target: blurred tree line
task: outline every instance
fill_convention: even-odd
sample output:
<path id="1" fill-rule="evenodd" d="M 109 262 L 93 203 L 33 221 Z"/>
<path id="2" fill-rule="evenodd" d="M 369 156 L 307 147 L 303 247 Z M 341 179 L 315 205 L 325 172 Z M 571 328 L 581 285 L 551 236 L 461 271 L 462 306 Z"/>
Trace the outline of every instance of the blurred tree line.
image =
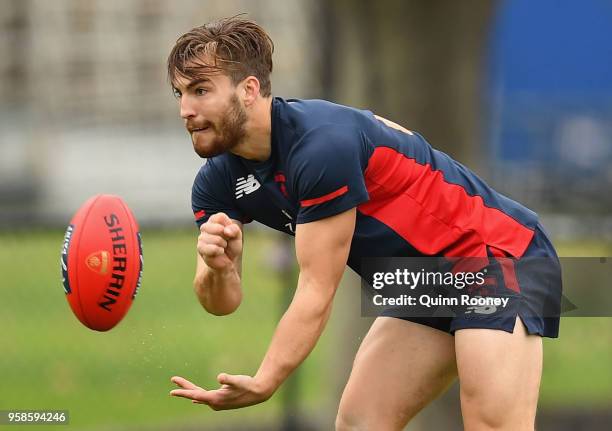
<path id="1" fill-rule="evenodd" d="M 374 2 L 367 0 L 334 0 L 326 2 L 320 17 L 322 25 L 321 44 L 323 55 L 320 71 L 323 93 L 332 100 L 372 110 L 424 135 L 433 146 L 472 166 L 480 162 L 481 144 L 481 85 L 485 71 L 483 65 L 491 21 L 497 4 L 497 0 L 381 0 Z"/>

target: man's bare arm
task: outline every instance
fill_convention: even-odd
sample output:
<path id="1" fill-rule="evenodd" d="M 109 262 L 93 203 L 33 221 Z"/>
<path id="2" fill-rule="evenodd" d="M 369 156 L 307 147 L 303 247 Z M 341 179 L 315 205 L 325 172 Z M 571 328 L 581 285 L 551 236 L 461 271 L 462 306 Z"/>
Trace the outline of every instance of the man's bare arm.
<path id="1" fill-rule="evenodd" d="M 300 270 L 297 289 L 291 304 L 278 325 L 268 350 L 254 379 L 264 384 L 264 392 L 273 393 L 295 368 L 304 360 L 314 347 L 324 328 L 331 312 L 333 298 L 345 268 L 355 227 L 356 210 L 354 208 L 341 214 L 311 223 L 297 225 L 296 234 L 296 252 Z"/>
<path id="2" fill-rule="evenodd" d="M 180 388 L 170 391 L 171 395 L 190 399 L 193 403 L 205 404 L 216 410 L 235 409 L 263 402 L 268 399 L 293 370 L 304 360 L 314 347 L 324 328 L 331 311 L 333 298 L 345 267 L 355 226 L 356 209 L 352 209 L 341 214 L 311 223 L 298 225 L 296 233 L 296 250 L 300 268 L 300 275 L 297 288 L 292 302 L 278 325 L 267 352 L 255 377 L 222 373 L 218 375 L 217 380 L 222 386 L 215 390 L 207 390 L 180 376 L 174 376 L 171 380 Z"/>
<path id="3" fill-rule="evenodd" d="M 202 225 L 198 239 L 196 273 L 194 280 L 194 290 L 202 306 L 209 312 L 216 315 L 224 315 L 229 314 L 236 310 L 242 301 L 241 278 L 241 263 L 243 242 L 242 237 L 242 224 L 229 218 L 225 213 L 219 213 L 210 217 L 208 221 Z"/>

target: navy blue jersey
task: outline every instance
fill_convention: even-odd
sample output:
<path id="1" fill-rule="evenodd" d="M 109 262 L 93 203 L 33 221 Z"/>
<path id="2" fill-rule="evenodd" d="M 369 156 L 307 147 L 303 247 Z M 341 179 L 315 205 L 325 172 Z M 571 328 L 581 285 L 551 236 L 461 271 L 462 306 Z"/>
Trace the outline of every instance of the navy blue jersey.
<path id="1" fill-rule="evenodd" d="M 348 263 L 357 273 L 361 257 L 416 256 L 487 256 L 487 249 L 497 249 L 506 256 L 521 257 L 532 239 L 539 219 L 534 212 L 496 192 L 471 171 L 445 154 L 432 148 L 423 137 L 371 113 L 319 100 L 285 100 L 275 97 L 272 104 L 272 149 L 270 158 L 263 162 L 255 162 L 227 153 L 208 159 L 195 178 L 192 194 L 192 205 L 198 226 L 216 212 L 225 212 L 232 218 L 245 223 L 255 220 L 277 230 L 291 234 L 295 233 L 295 224 L 313 222 L 357 207 L 357 218 Z"/>

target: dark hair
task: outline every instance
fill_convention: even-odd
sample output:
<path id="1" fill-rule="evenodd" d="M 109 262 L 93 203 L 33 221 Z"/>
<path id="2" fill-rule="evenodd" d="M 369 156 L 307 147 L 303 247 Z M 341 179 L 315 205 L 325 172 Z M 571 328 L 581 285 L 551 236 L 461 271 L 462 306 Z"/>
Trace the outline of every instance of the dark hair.
<path id="1" fill-rule="evenodd" d="M 253 75 L 259 80 L 261 94 L 265 97 L 270 96 L 271 92 L 270 74 L 272 70 L 272 55 L 274 48 L 272 40 L 262 27 L 253 21 L 242 18 L 239 15 L 213 22 L 194 28 L 178 38 L 168 58 L 167 68 L 169 83 L 174 83 L 177 77 L 181 76 L 191 80 L 213 73 L 226 73 L 235 85 L 248 76 Z"/>

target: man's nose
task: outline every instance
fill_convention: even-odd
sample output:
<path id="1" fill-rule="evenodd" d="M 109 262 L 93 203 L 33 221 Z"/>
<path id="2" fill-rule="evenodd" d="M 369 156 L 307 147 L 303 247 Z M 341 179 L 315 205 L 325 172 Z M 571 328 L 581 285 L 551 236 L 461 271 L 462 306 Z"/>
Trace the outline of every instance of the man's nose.
<path id="1" fill-rule="evenodd" d="M 184 96 L 180 99 L 180 116 L 184 119 L 188 119 L 196 116 L 196 113 L 192 103 L 190 103 L 189 98 Z"/>

